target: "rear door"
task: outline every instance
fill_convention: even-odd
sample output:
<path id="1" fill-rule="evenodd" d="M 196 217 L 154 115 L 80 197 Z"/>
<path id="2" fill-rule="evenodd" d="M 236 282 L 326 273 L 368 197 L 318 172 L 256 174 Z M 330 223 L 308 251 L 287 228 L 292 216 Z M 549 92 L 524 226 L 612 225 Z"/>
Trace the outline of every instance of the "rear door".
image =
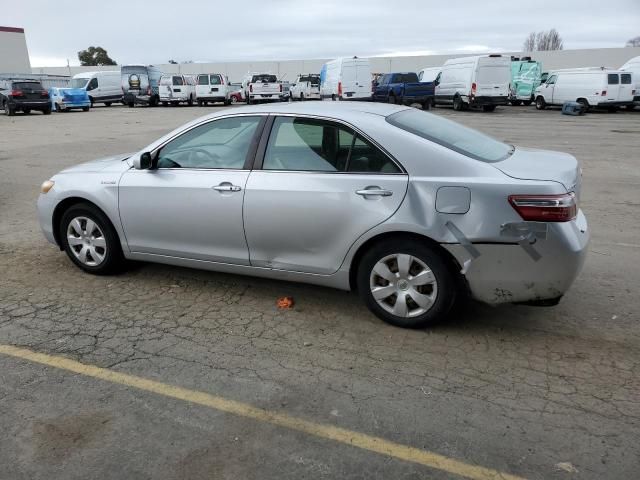
<path id="1" fill-rule="evenodd" d="M 173 99 L 173 89 L 172 76 L 166 76 L 162 76 L 159 81 L 159 96 L 163 99 Z"/>
<path id="2" fill-rule="evenodd" d="M 606 101 L 617 101 L 620 93 L 620 75 L 617 73 L 608 73 L 607 76 L 607 88 Z"/>
<path id="3" fill-rule="evenodd" d="M 625 102 L 629 102 L 633 100 L 633 89 L 635 88 L 633 84 L 632 73 L 620 73 L 620 83 L 619 90 L 618 101 Z"/>
<path id="4" fill-rule="evenodd" d="M 511 75 L 510 60 L 506 57 L 480 57 L 478 61 L 475 81 L 476 85 L 476 95 L 487 97 L 507 97 L 509 93 L 509 87 L 511 80 Z"/>
<path id="5" fill-rule="evenodd" d="M 259 152 L 256 166 L 249 176 L 246 188 L 244 210 L 245 230 L 250 253 L 251 266 L 328 275 L 337 271 L 351 245 L 365 232 L 389 218 L 399 207 L 407 191 L 408 176 L 395 162 L 371 142 L 339 122 L 291 115 L 275 117 L 269 138 L 263 153 Z"/>
<path id="6" fill-rule="evenodd" d="M 210 89 L 209 82 L 209 74 L 201 74 L 197 76 L 196 95 L 197 98 L 205 97 L 209 96 Z"/>

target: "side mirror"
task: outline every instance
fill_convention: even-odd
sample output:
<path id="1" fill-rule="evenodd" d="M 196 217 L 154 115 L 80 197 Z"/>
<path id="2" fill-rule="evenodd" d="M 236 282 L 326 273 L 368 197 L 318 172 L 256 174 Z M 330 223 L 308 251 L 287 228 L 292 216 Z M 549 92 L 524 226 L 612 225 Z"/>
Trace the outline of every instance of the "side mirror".
<path id="1" fill-rule="evenodd" d="M 151 168 L 152 162 L 151 152 L 144 152 L 138 157 L 134 159 L 134 168 L 138 170 L 147 170 Z"/>

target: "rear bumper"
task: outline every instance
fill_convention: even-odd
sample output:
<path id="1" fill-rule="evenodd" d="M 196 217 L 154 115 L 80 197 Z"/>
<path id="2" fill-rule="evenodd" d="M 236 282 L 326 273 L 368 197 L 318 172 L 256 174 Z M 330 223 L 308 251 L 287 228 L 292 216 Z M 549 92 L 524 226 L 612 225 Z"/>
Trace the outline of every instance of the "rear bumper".
<path id="1" fill-rule="evenodd" d="M 62 106 L 65 109 L 86 108 L 91 106 L 91 102 L 90 101 L 82 102 L 66 102 L 62 101 L 57 103 Z"/>
<path id="2" fill-rule="evenodd" d="M 497 105 L 507 105 L 508 101 L 509 100 L 507 96 L 476 96 L 474 97 L 469 97 L 469 104 L 474 106 Z"/>
<path id="3" fill-rule="evenodd" d="M 28 109 L 40 110 L 44 110 L 51 107 L 50 98 L 45 100 L 37 100 L 17 101 L 19 102 L 9 100 L 8 105 L 12 107 L 17 110 Z"/>
<path id="4" fill-rule="evenodd" d="M 590 234 L 585 216 L 579 211 L 577 219 L 571 222 L 559 223 L 549 223 L 546 234 L 537 234 L 534 243 L 529 244 L 533 251 L 517 243 L 503 244 L 472 244 L 476 251 L 475 257 L 468 251 L 468 247 L 458 244 L 447 244 L 443 245 L 463 267 L 463 271 L 473 298 L 488 304 L 523 302 L 534 302 L 542 304 L 546 300 L 555 301 L 567 291 L 581 270 L 586 257 Z"/>
<path id="5" fill-rule="evenodd" d="M 138 95 L 131 93 L 126 93 L 123 97 L 123 102 L 126 104 L 132 103 L 135 104 L 142 104 L 146 105 L 150 103 L 151 96 L 143 95 Z"/>
<path id="6" fill-rule="evenodd" d="M 224 96 L 218 95 L 199 95 L 198 97 L 197 95 L 197 100 L 202 100 L 214 102 L 224 102 L 228 99 Z"/>

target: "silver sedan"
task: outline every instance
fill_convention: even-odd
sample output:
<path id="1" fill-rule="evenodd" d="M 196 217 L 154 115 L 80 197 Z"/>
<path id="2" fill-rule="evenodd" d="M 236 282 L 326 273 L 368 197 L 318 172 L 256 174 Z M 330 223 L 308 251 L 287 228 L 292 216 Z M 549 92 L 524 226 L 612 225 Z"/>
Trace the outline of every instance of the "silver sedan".
<path id="1" fill-rule="evenodd" d="M 225 110 L 196 120 L 173 131 L 136 153 L 96 160 L 64 170 L 44 183 L 38 202 L 39 219 L 46 238 L 66 252 L 72 262 L 88 273 L 105 274 L 120 270 L 128 259 L 310 283 L 358 292 L 371 311 L 390 324 L 418 328 L 445 318 L 456 302 L 467 296 L 489 304 L 516 302 L 544 305 L 556 304 L 582 269 L 589 237 L 586 220 L 578 205 L 581 175 L 577 160 L 568 154 L 515 147 L 432 114 L 405 107 L 379 104 L 318 102 L 247 107 Z"/>

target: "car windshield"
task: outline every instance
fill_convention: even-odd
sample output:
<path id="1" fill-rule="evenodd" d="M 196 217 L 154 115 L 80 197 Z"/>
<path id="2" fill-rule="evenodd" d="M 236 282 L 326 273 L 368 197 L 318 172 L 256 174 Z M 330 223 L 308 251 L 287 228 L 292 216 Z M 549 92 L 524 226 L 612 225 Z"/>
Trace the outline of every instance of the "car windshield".
<path id="1" fill-rule="evenodd" d="M 72 79 L 69 86 L 72 88 L 85 88 L 89 80 L 88 78 L 75 78 L 73 79 Z"/>
<path id="2" fill-rule="evenodd" d="M 433 114 L 412 109 L 392 114 L 386 118 L 387 122 L 394 126 L 472 158 L 485 162 L 497 162 L 505 159 L 514 151 L 512 146 L 496 140 L 489 136 Z"/>
<path id="3" fill-rule="evenodd" d="M 319 85 L 320 81 L 320 80 L 319 76 L 303 76 L 301 77 L 300 78 L 300 82 L 309 82 L 313 85 Z"/>
<path id="4" fill-rule="evenodd" d="M 252 83 L 260 82 L 267 83 L 276 83 L 277 79 L 275 75 L 271 75 L 266 74 L 262 75 L 254 75 L 252 78 Z"/>

